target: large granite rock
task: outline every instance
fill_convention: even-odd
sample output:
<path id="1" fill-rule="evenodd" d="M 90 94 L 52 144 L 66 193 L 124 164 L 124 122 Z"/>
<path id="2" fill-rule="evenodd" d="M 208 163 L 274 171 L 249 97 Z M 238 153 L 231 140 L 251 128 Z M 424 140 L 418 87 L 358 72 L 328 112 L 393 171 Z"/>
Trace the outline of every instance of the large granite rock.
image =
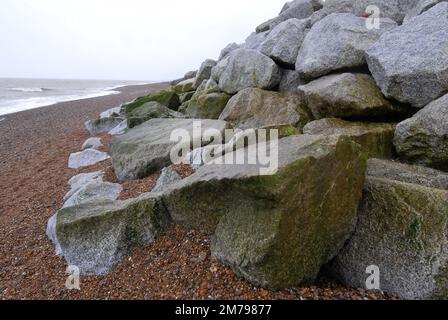
<path id="1" fill-rule="evenodd" d="M 164 202 L 172 217 L 176 221 L 214 235 L 212 242 L 212 255 L 230 265 L 238 273 L 254 284 L 276 289 L 291 287 L 314 279 L 322 265 L 336 255 L 353 230 L 356 222 L 356 211 L 361 195 L 366 163 L 359 146 L 346 137 L 336 136 L 327 137 L 319 136 L 299 135 L 283 139 L 278 142 L 278 171 L 272 175 L 260 175 L 260 165 L 204 165 L 194 174 L 170 187 L 164 195 Z"/>
<path id="2" fill-rule="evenodd" d="M 305 102 L 299 95 L 291 93 L 279 93 L 253 88 L 241 90 L 238 94 L 231 98 L 219 118 L 228 122 L 241 129 L 259 128 L 276 125 L 291 125 L 301 130 L 305 124 L 312 120 L 311 115 L 306 106 Z"/>
<path id="3" fill-rule="evenodd" d="M 330 75 L 320 78 L 298 88 L 299 92 L 303 94 L 308 102 L 308 106 L 316 119 L 329 117 L 348 118 L 367 118 L 399 115 L 404 112 L 403 108 L 394 105 L 387 100 L 385 98 L 370 75 L 360 74 L 344 73 L 340 74 Z"/>
<path id="4" fill-rule="evenodd" d="M 422 165 L 434 167 L 448 171 L 448 94 L 426 106 L 412 117 L 398 124 L 395 134 L 394 143 L 400 157 L 409 161 Z"/>
<path id="5" fill-rule="evenodd" d="M 366 55 L 369 68 L 376 82 L 386 96 L 420 108 L 448 92 L 448 53 L 446 49 L 448 45 L 448 3 L 444 2 L 435 6 L 421 15 L 412 19 L 412 23 L 407 23 L 384 34 L 377 43 L 368 50 Z"/>
<path id="6" fill-rule="evenodd" d="M 78 266 L 82 275 L 103 275 L 109 273 L 115 266 L 123 261 L 132 251 L 135 247 L 147 245 L 154 241 L 156 237 L 162 234 L 168 222 L 168 216 L 157 194 L 145 194 L 139 198 L 126 201 L 104 201 L 91 203 L 59 210 L 55 216 L 49 221 L 48 232 L 49 237 L 59 246 L 58 250 L 65 258 L 68 264 Z"/>
<path id="7" fill-rule="evenodd" d="M 405 299 L 429 299 L 433 298 L 448 299 L 448 240 L 446 236 L 448 225 L 448 204 L 447 175 L 433 170 L 383 161 L 370 160 L 368 174 L 363 197 L 359 210 L 359 217 L 355 233 L 345 247 L 339 254 L 331 266 L 332 271 L 348 286 L 363 287 L 366 281 L 366 268 L 373 265 L 378 267 L 380 272 L 380 289 Z M 441 190 L 440 179 L 444 180 Z"/>
<path id="8" fill-rule="evenodd" d="M 223 110 L 226 106 L 231 96 L 225 93 L 219 92 L 211 92 L 204 91 L 200 92 L 197 92 L 192 98 L 186 110 L 186 114 L 191 118 L 204 119 L 218 119 Z"/>
<path id="9" fill-rule="evenodd" d="M 135 109 L 127 115 L 128 127 L 132 128 L 141 124 L 151 119 L 156 118 L 183 118 L 184 116 L 182 113 L 172 110 L 165 106 L 157 102 L 149 102 Z"/>
<path id="10" fill-rule="evenodd" d="M 322 6 L 318 0 L 295 0 L 290 3 L 286 6 L 284 6 L 279 16 L 278 16 L 263 23 L 256 28 L 257 33 L 268 31 L 274 29 L 276 26 L 285 21 L 293 18 L 298 19 L 303 19 L 307 18 L 313 14 L 315 10 L 319 10 Z"/>
<path id="11" fill-rule="evenodd" d="M 78 169 L 84 167 L 91 166 L 99 162 L 105 161 L 110 158 L 107 153 L 92 149 L 87 149 L 81 152 L 73 153 L 69 156 L 68 167 L 72 169 Z"/>
<path id="12" fill-rule="evenodd" d="M 224 131 L 227 125 L 225 121 L 213 120 L 175 119 L 152 119 L 128 131 L 123 135 L 115 137 L 111 142 L 111 156 L 114 169 L 117 176 L 120 181 L 124 181 L 142 178 L 147 176 L 171 164 L 170 153 L 174 147 L 179 144 L 177 140 L 171 141 L 171 135 L 175 129 L 188 131 L 192 139 L 191 143 L 202 145 L 207 143 L 201 141 L 201 136 L 193 136 L 193 121 L 200 121 L 202 127 L 202 131 L 209 129 L 216 129 L 220 131 Z"/>
<path id="13" fill-rule="evenodd" d="M 304 39 L 296 60 L 296 70 L 305 78 L 316 78 L 336 70 L 361 67 L 366 65 L 365 53 L 380 37 L 383 33 L 396 27 L 397 25 L 394 21 L 387 19 L 382 19 L 380 29 L 373 28 L 369 30 L 366 25 L 366 18 L 358 17 L 349 13 L 341 13 L 339 14 L 331 14 L 320 21 L 313 26 Z"/>
<path id="14" fill-rule="evenodd" d="M 398 23 L 401 23 L 409 10 L 416 4 L 418 0 L 326 0 L 323 5 L 323 9 L 315 12 L 310 18 L 312 24 L 333 13 L 350 13 L 362 17 L 370 14 L 373 12 L 365 10 L 370 6 L 376 6 L 380 11 L 379 13 L 381 18 L 388 18 L 393 20 Z"/>
<path id="15" fill-rule="evenodd" d="M 298 53 L 307 32 L 308 23 L 306 20 L 290 19 L 281 23 L 272 30 L 260 47 L 260 52 L 270 57 L 279 64 L 287 67 L 293 70 L 296 63 Z"/>
<path id="16" fill-rule="evenodd" d="M 361 145 L 369 158 L 392 158 L 395 153 L 393 142 L 393 140 L 396 124 L 384 123 L 355 122 L 351 122 L 335 118 L 326 118 L 308 123 L 303 129 L 303 134 L 320 135 L 344 135 L 351 138 L 357 143 Z"/>
<path id="17" fill-rule="evenodd" d="M 208 59 L 202 63 L 199 70 L 198 71 L 193 85 L 193 89 L 196 89 L 201 85 L 204 80 L 209 80 L 211 76 L 211 72 L 212 68 L 217 64 L 216 60 Z"/>
<path id="18" fill-rule="evenodd" d="M 249 87 L 254 87 L 264 89 L 271 89 L 275 87 L 279 84 L 281 77 L 281 73 L 279 68 L 273 60 L 257 51 L 244 49 L 237 49 L 230 54 L 229 61 L 221 75 L 219 82 L 219 88 L 225 92 L 231 94 L 237 93 L 237 92 Z"/>

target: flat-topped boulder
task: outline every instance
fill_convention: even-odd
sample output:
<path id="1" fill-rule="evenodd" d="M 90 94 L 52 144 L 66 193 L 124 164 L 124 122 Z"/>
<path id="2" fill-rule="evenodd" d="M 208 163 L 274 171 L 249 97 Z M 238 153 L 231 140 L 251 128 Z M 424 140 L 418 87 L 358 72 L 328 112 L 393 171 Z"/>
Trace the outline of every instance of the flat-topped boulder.
<path id="1" fill-rule="evenodd" d="M 361 204 L 359 208 L 356 232 L 332 264 L 330 268 L 345 285 L 352 287 L 364 287 L 366 280 L 366 267 L 377 266 L 380 272 L 380 289 L 390 294 L 396 295 L 404 299 L 448 299 L 447 279 L 448 275 L 448 240 L 446 236 L 448 225 L 448 205 L 447 174 L 423 167 L 409 166 L 388 161 L 370 160 L 367 179 Z"/>
<path id="2" fill-rule="evenodd" d="M 202 131 L 209 129 L 216 129 L 222 132 L 228 126 L 226 122 L 218 120 L 173 119 L 152 119 L 132 129 L 128 130 L 125 134 L 115 137 L 111 142 L 111 156 L 114 169 L 117 176 L 120 181 L 124 181 L 142 178 L 160 170 L 171 164 L 170 154 L 172 150 L 179 142 L 176 137 L 171 141 L 171 135 L 175 129 L 185 129 L 190 135 L 192 139 L 191 143 L 202 145 L 208 142 L 202 142 L 201 136 L 193 136 L 193 121 L 200 121 L 202 127 Z"/>
<path id="3" fill-rule="evenodd" d="M 273 175 L 260 175 L 261 164 L 209 164 L 201 167 L 192 175 L 173 185 L 164 193 L 163 200 L 174 221 L 196 228 L 212 235 L 212 255 L 230 266 L 240 275 L 255 284 L 271 288 L 280 289 L 295 286 L 314 279 L 322 266 L 336 255 L 353 231 L 356 221 L 356 212 L 364 182 L 366 159 L 359 146 L 347 137 L 299 135 L 278 140 L 278 170 L 267 171 Z M 267 148 L 268 154 L 275 149 L 274 144 Z M 257 147 L 264 148 L 265 144 Z"/>
<path id="4" fill-rule="evenodd" d="M 448 45 L 448 2 L 442 2 L 420 15 L 412 19 L 412 23 L 407 23 L 386 33 L 367 51 L 366 58 L 372 75 L 386 97 L 393 98 L 401 102 L 410 104 L 415 107 L 420 108 L 448 92 L 448 53 L 446 49 Z"/>
<path id="5" fill-rule="evenodd" d="M 332 135 L 336 134 L 348 136 L 361 145 L 369 158 L 392 158 L 395 154 L 393 140 L 396 124 L 390 123 L 351 122 L 335 118 L 326 118 L 308 123 L 303 129 L 303 134 L 324 135 Z"/>
<path id="6" fill-rule="evenodd" d="M 259 128 L 276 125 L 291 125 L 301 130 L 305 124 L 312 120 L 311 114 L 308 110 L 305 102 L 299 95 L 291 93 L 279 93 L 253 88 L 249 88 L 241 91 L 236 95 L 231 98 L 219 118 L 228 122 L 241 129 Z"/>
<path id="7" fill-rule="evenodd" d="M 223 91 L 230 94 L 234 94 L 246 88 L 251 87 L 266 89 L 271 89 L 275 87 L 279 84 L 281 77 L 281 73 L 279 68 L 271 58 L 255 50 L 241 49 L 236 49 L 229 56 L 229 60 L 219 79 L 219 88 Z"/>
<path id="8" fill-rule="evenodd" d="M 307 34 L 298 53 L 295 65 L 302 77 L 307 78 L 316 78 L 336 70 L 362 67 L 367 65 L 365 57 L 365 53 L 380 37 L 383 33 L 398 26 L 394 21 L 387 19 L 381 19 L 380 28 L 368 29 L 366 25 L 366 18 L 358 17 L 349 13 L 339 13 L 337 14 L 331 14 L 315 24 Z"/>
<path id="9" fill-rule="evenodd" d="M 325 76 L 309 83 L 305 85 L 299 86 L 298 91 L 304 95 L 310 109 L 316 119 L 331 117 L 346 118 L 369 118 L 389 116 L 396 116 L 405 113 L 405 110 L 401 107 L 396 106 L 387 100 L 385 98 L 371 76 L 365 74 L 351 73 L 344 73 Z"/>
<path id="10" fill-rule="evenodd" d="M 163 233 L 168 221 L 168 216 L 157 194 L 146 194 L 136 199 L 124 201 L 102 201 L 80 205 L 59 210 L 49 223 L 48 233 L 50 238 L 59 246 L 59 253 L 64 256 L 68 264 L 78 266 L 82 275 L 103 275 L 109 273 L 115 266 L 123 261 L 132 251 L 135 247 L 147 245 L 153 242 L 157 237 Z"/>

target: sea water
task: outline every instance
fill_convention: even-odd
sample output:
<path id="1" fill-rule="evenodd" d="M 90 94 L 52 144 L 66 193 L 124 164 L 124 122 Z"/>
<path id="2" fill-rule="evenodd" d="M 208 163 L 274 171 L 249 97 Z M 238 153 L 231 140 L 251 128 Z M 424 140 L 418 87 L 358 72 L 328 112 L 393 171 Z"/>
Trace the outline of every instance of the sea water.
<path id="1" fill-rule="evenodd" d="M 97 97 L 120 93 L 114 89 L 122 86 L 142 84 L 142 82 L 130 81 L 94 80 L 71 80 L 49 79 L 12 79 L 0 78 L 0 116 L 12 113 L 55 104 L 61 102 Z"/>

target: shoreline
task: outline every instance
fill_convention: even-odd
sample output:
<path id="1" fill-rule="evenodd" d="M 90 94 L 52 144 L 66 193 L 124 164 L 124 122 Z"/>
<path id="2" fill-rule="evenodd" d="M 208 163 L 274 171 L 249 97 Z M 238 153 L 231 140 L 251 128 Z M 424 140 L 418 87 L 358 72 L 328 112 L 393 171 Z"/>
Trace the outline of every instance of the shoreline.
<path id="1" fill-rule="evenodd" d="M 86 96 L 81 96 L 74 99 L 64 100 L 49 104 L 31 108 L 9 113 L 4 114 L 0 114 L 0 119 L 4 119 L 9 116 L 14 115 L 18 113 L 37 109 L 55 106 L 60 104 L 73 102 L 104 97 L 109 96 L 121 94 L 125 93 L 127 91 L 139 88 L 145 88 L 149 86 L 163 84 L 167 84 L 170 82 L 153 82 L 149 83 L 145 83 L 126 85 L 119 85 L 107 88 L 104 88 L 104 90 L 95 94 L 86 94 Z M 62 98 L 65 96 L 61 96 Z"/>

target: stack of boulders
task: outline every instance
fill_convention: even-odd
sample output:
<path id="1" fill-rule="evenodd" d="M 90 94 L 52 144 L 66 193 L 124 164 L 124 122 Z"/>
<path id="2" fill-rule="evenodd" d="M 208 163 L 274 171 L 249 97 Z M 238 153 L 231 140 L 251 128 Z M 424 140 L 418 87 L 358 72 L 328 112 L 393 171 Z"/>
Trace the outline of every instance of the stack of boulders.
<path id="1" fill-rule="evenodd" d="M 231 266 L 235 272 L 254 284 L 273 289 L 281 289 L 312 283 L 320 271 L 327 271 L 348 286 L 365 287 L 369 268 L 375 266 L 379 271 L 380 289 L 403 298 L 448 298 L 448 2 L 421 0 L 295 0 L 286 4 L 278 16 L 260 25 L 243 44 L 232 43 L 223 49 L 218 60 L 207 59 L 196 72 L 190 72 L 167 89 L 138 99 L 86 126 L 94 135 L 120 125 L 119 134 L 112 140 L 110 156 L 119 182 L 147 177 L 155 172 L 164 171 L 156 191 L 128 201 L 106 199 L 68 203 L 49 223 L 50 236 L 69 263 L 79 266 L 83 274 L 103 274 L 109 272 L 137 246 L 153 242 L 172 221 L 198 229 L 212 236 L 212 256 Z M 170 157 L 174 144 L 171 134 L 175 129 L 193 130 L 195 120 L 202 120 L 202 130 L 212 129 L 221 133 L 230 128 L 245 130 L 279 129 L 277 170 L 266 175 L 260 175 L 261 164 L 237 164 L 201 163 L 193 175 L 183 179 L 172 174 Z M 229 140 L 212 142 L 222 146 L 222 155 L 233 157 L 243 136 L 234 136 Z M 202 148 L 191 150 L 191 158 L 205 150 L 211 141 L 198 137 L 191 144 Z M 245 141 L 238 147 L 248 149 L 254 145 L 273 152 L 273 143 Z M 92 183 L 98 184 L 98 174 L 86 178 L 88 184 L 71 193 L 85 192 Z M 87 145 L 97 146 L 97 141 L 89 141 Z"/>

